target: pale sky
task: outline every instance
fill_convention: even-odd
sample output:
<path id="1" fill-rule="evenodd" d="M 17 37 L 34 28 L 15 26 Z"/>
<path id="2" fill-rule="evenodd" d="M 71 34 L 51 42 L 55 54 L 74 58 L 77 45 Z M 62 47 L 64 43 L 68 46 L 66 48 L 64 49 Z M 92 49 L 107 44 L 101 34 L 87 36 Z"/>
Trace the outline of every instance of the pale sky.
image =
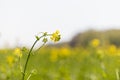
<path id="1" fill-rule="evenodd" d="M 35 39 L 34 36 L 35 35 L 40 32 L 45 32 L 43 31 L 52 32 L 56 30 L 56 29 L 60 30 L 60 31 L 62 35 L 62 40 L 60 41 L 69 41 L 72 37 L 74 35 L 78 32 L 81 32 L 90 29 L 94 29 L 101 30 L 113 28 L 117 29 L 120 28 L 120 0 L 0 0 L 0 31 L 1 35 L 0 40 L 0 47 L 11 46 L 15 46 L 16 42 L 17 43 L 20 45 L 31 46 Z M 8 44 L 9 42 L 9 46 Z"/>

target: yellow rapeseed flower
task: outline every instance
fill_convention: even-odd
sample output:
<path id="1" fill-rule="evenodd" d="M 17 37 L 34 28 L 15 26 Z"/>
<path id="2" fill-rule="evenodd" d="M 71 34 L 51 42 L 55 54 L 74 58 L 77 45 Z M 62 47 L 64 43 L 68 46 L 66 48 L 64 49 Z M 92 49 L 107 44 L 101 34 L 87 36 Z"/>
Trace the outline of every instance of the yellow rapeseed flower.
<path id="1" fill-rule="evenodd" d="M 22 57 L 22 53 L 20 49 L 18 48 L 17 47 L 14 51 L 14 54 L 19 57 Z"/>
<path id="2" fill-rule="evenodd" d="M 70 50 L 67 48 L 61 48 L 60 51 L 60 56 L 66 57 L 64 56 L 70 56 Z"/>
<path id="3" fill-rule="evenodd" d="M 6 59 L 9 65 L 12 66 L 13 62 L 14 62 L 14 57 L 12 56 L 7 56 Z"/>
<path id="4" fill-rule="evenodd" d="M 108 49 L 110 51 L 108 52 L 112 54 L 117 53 L 117 47 L 114 45 L 110 45 Z"/>
<path id="5" fill-rule="evenodd" d="M 94 47 L 98 47 L 100 44 L 100 40 L 98 39 L 94 39 L 91 41 L 91 45 Z"/>
<path id="6" fill-rule="evenodd" d="M 51 40 L 55 42 L 59 41 L 61 37 L 60 34 L 59 30 L 56 30 L 52 35 L 50 38 Z"/>

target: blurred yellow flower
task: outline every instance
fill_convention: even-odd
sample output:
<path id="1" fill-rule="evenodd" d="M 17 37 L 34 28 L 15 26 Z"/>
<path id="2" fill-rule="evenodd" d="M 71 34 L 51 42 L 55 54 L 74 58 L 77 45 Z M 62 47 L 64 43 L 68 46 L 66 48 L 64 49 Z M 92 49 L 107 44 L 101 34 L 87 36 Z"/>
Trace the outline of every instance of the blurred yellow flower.
<path id="1" fill-rule="evenodd" d="M 67 48 L 61 48 L 60 51 L 60 56 L 64 56 L 62 57 L 66 56 L 70 56 L 70 50 Z"/>
<path id="2" fill-rule="evenodd" d="M 57 29 L 52 35 L 50 38 L 52 41 L 56 42 L 60 40 L 61 36 L 60 37 L 60 33 Z"/>
<path id="3" fill-rule="evenodd" d="M 9 65 L 12 65 L 14 61 L 14 57 L 12 56 L 7 56 L 7 58 L 6 58 Z"/>
<path id="4" fill-rule="evenodd" d="M 108 49 L 110 54 L 111 52 L 112 54 L 117 52 L 117 47 L 114 45 L 110 45 Z"/>
<path id="5" fill-rule="evenodd" d="M 22 53 L 20 49 L 18 48 L 17 47 L 14 51 L 14 54 L 19 57 L 22 57 Z"/>
<path id="6" fill-rule="evenodd" d="M 100 40 L 98 39 L 94 39 L 91 41 L 91 45 L 94 47 L 98 47 L 100 44 Z"/>

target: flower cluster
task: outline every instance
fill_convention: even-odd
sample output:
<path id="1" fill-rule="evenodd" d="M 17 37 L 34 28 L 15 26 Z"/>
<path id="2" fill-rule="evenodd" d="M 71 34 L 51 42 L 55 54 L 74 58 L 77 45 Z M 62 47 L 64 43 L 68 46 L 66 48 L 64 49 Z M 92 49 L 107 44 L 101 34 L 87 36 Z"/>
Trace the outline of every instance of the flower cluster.
<path id="1" fill-rule="evenodd" d="M 43 42 L 45 43 L 48 42 L 48 37 L 47 39 L 48 35 L 53 42 L 58 42 L 61 38 L 61 36 L 59 30 L 57 30 L 51 34 L 49 34 L 46 32 L 42 32 L 41 31 L 42 35 L 41 37 L 37 36 L 35 36 L 38 41 L 41 39 L 39 38 L 43 38 L 42 41 Z"/>
<path id="2" fill-rule="evenodd" d="M 61 38 L 60 33 L 57 29 L 52 35 L 50 38 L 52 41 L 56 42 L 60 40 Z"/>

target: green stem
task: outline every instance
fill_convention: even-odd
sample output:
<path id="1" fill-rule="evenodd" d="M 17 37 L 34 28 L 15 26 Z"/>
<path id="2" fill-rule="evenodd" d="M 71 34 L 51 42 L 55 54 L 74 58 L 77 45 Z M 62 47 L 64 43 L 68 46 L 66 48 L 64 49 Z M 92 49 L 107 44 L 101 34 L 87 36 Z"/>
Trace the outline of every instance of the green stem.
<path id="1" fill-rule="evenodd" d="M 39 40 L 36 40 L 32 46 L 28 54 L 27 58 L 24 69 L 23 73 L 22 80 L 24 80 L 27 67 L 30 56 L 33 49 L 35 45 Z"/>
<path id="2" fill-rule="evenodd" d="M 22 78 L 22 80 L 24 80 L 25 76 L 28 63 L 31 53 L 36 43 L 43 37 L 46 37 L 44 35 L 40 37 L 36 39 L 36 40 L 32 46 L 28 54 L 26 62 L 24 68 Z M 45 45 L 45 43 L 39 48 L 39 49 Z M 48 34 L 47 36 L 49 36 Z"/>
<path id="3" fill-rule="evenodd" d="M 32 73 L 30 73 L 27 79 L 28 80 L 29 80 L 32 75 Z"/>

